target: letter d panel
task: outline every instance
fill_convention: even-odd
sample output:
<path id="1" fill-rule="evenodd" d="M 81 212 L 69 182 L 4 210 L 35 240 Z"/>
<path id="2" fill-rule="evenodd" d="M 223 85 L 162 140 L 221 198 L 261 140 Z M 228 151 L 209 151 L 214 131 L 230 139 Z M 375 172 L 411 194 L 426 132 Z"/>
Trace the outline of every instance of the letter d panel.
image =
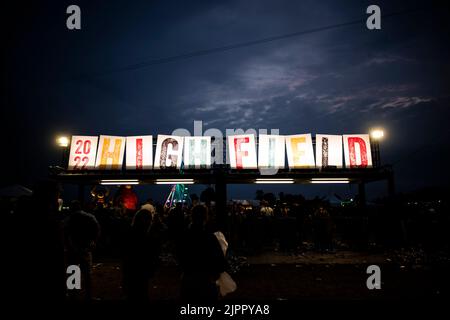
<path id="1" fill-rule="evenodd" d="M 353 134 L 351 135 L 343 135 L 344 151 L 345 162 L 346 168 L 363 168 L 372 167 L 371 147 L 370 143 L 370 139 L 368 134 Z"/>

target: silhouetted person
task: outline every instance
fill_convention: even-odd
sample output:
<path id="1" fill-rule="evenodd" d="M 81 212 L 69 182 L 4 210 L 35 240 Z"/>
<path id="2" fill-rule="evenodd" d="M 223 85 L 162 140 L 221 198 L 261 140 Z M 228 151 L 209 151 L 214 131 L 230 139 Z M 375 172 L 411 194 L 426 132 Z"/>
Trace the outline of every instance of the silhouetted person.
<path id="1" fill-rule="evenodd" d="M 319 206 L 317 210 L 316 210 L 314 214 L 313 221 L 315 237 L 315 244 L 316 248 L 320 251 L 328 251 L 332 250 L 332 223 L 330 215 L 327 209 L 323 206 Z"/>
<path id="2" fill-rule="evenodd" d="M 121 207 L 125 216 L 129 218 L 133 217 L 136 212 L 138 203 L 139 202 L 138 198 L 131 185 L 123 185 L 125 186 L 120 186 L 119 190 L 115 193 L 114 202 L 115 206 Z"/>
<path id="3" fill-rule="evenodd" d="M 184 232 L 186 227 L 185 222 L 185 218 L 183 210 L 181 206 L 177 206 L 170 210 L 168 218 L 168 231 L 170 239 L 173 243 L 175 248 L 175 253 L 178 258 L 179 253 L 183 240 Z"/>
<path id="4" fill-rule="evenodd" d="M 7 267 L 11 267 L 11 270 L 4 273 L 7 282 L 12 285 L 11 290 L 5 291 L 10 299 L 16 300 L 33 299 L 33 301 L 52 304 L 64 301 L 65 293 L 65 280 L 64 255 L 61 220 L 58 211 L 59 188 L 56 183 L 49 181 L 43 181 L 36 185 L 32 197 L 21 199 L 13 218 L 13 223 L 9 230 L 10 234 L 7 240 L 7 247 L 11 249 L 11 254 L 3 253 L 7 260 Z"/>
<path id="5" fill-rule="evenodd" d="M 184 238 L 180 252 L 180 264 L 183 271 L 183 275 L 181 289 L 181 297 L 184 301 L 203 302 L 215 302 L 218 298 L 218 290 L 216 282 L 221 273 L 225 271 L 226 261 L 218 241 L 214 234 L 207 231 L 205 227 L 208 217 L 208 211 L 206 207 L 202 205 L 196 205 L 192 211 L 192 222 Z"/>
<path id="6" fill-rule="evenodd" d="M 149 279 L 153 276 L 158 262 L 159 252 L 159 246 L 158 235 L 152 229 L 152 214 L 149 210 L 141 209 L 135 215 L 133 219 L 124 254 L 123 274 L 124 276 L 124 288 L 128 300 L 139 301 L 143 302 L 148 301 L 148 287 Z"/>
<path id="7" fill-rule="evenodd" d="M 82 210 L 81 205 L 78 201 L 73 201 L 71 204 L 71 212 L 65 222 L 65 231 L 67 262 L 68 265 L 78 265 L 81 270 L 82 289 L 84 287 L 85 295 L 85 299 L 90 300 L 91 298 L 91 279 L 92 257 L 92 253 L 100 234 L 100 227 L 95 216 Z"/>
<path id="8" fill-rule="evenodd" d="M 261 216 L 266 217 L 270 217 L 274 216 L 274 211 L 269 205 L 267 201 L 263 200 L 261 201 L 261 205 L 260 212 Z"/>

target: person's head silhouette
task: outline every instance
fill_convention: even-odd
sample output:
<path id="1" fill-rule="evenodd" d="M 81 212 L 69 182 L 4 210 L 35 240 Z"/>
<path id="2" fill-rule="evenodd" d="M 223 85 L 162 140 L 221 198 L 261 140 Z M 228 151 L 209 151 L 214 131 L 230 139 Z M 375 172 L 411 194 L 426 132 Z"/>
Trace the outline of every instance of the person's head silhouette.
<path id="1" fill-rule="evenodd" d="M 193 208 L 192 213 L 192 225 L 197 227 L 201 227 L 205 225 L 207 218 L 208 214 L 208 210 L 206 206 L 202 205 L 197 205 Z"/>

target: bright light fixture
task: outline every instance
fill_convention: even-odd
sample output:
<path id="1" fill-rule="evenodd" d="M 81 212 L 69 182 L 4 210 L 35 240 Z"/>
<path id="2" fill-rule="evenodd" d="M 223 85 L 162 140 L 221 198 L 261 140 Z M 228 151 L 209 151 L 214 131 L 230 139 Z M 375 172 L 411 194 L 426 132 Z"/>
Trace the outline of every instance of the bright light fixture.
<path id="1" fill-rule="evenodd" d="M 347 184 L 351 181 L 347 180 L 311 180 L 311 183 L 314 184 Z"/>
<path id="2" fill-rule="evenodd" d="M 137 185 L 140 183 L 138 182 L 102 182 L 99 184 L 104 185 Z"/>
<path id="3" fill-rule="evenodd" d="M 194 179 L 157 179 L 155 183 L 158 184 L 172 184 L 170 185 L 177 184 L 194 184 Z"/>
<path id="4" fill-rule="evenodd" d="M 56 141 L 58 146 L 66 148 L 67 147 L 68 147 L 70 142 L 68 137 L 64 136 L 61 136 L 56 139 Z"/>
<path id="5" fill-rule="evenodd" d="M 312 178 L 311 181 L 349 181 L 349 178 L 343 177 L 345 178 Z"/>
<path id="6" fill-rule="evenodd" d="M 137 185 L 139 184 L 139 180 L 135 179 L 115 179 L 110 180 L 101 180 L 100 184 L 103 185 Z"/>
<path id="7" fill-rule="evenodd" d="M 139 180 L 137 179 L 104 179 L 100 181 L 104 182 L 139 182 Z"/>
<path id="8" fill-rule="evenodd" d="M 258 178 L 255 180 L 270 180 L 285 181 L 289 181 L 294 179 L 291 178 Z"/>
<path id="9" fill-rule="evenodd" d="M 384 136 L 384 131 L 381 129 L 373 129 L 372 131 L 371 129 L 370 136 L 375 140 L 381 140 Z"/>
<path id="10" fill-rule="evenodd" d="M 192 181 L 195 179 L 189 178 L 162 178 L 160 179 L 155 180 L 157 181 Z"/>
<path id="11" fill-rule="evenodd" d="M 294 180 L 289 178 L 257 178 L 255 181 L 256 184 L 289 184 L 294 183 Z"/>

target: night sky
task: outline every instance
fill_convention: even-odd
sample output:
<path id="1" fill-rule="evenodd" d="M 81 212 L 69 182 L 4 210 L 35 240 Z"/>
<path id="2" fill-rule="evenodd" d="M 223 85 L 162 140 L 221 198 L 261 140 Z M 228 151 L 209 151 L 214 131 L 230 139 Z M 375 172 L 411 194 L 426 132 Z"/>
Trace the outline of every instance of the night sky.
<path id="1" fill-rule="evenodd" d="M 397 191 L 409 191 L 424 187 L 447 185 L 450 177 L 447 167 L 450 160 L 449 144 L 450 132 L 450 17 L 448 8 L 426 1 L 198 1 L 35 1 L 32 5 L 20 1 L 3 9 L 4 35 L 1 120 L 2 148 L 1 186 L 19 182 L 30 187 L 38 179 L 47 175 L 49 165 L 59 164 L 60 154 L 54 139 L 59 134 L 114 135 L 169 134 L 178 127 L 193 130 L 193 120 L 203 120 L 203 129 L 250 128 L 279 129 L 281 134 L 312 133 L 367 133 L 372 126 L 383 126 L 387 137 L 382 143 L 382 162 L 394 165 Z M 396 11 L 404 13 L 382 19 L 382 30 L 369 31 L 363 23 L 304 34 L 275 41 L 163 63 L 153 62 L 158 59 L 343 23 L 367 18 L 366 9 L 369 4 L 379 4 L 383 16 Z M 355 191 L 347 186 L 312 188 L 308 186 L 277 188 L 266 186 L 265 191 L 301 192 L 308 195 Z M 71 4 L 80 5 L 82 30 L 75 31 L 66 29 L 66 7 Z M 256 187 L 230 187 L 229 198 L 253 198 Z M 164 189 L 151 189 L 156 194 Z"/>

